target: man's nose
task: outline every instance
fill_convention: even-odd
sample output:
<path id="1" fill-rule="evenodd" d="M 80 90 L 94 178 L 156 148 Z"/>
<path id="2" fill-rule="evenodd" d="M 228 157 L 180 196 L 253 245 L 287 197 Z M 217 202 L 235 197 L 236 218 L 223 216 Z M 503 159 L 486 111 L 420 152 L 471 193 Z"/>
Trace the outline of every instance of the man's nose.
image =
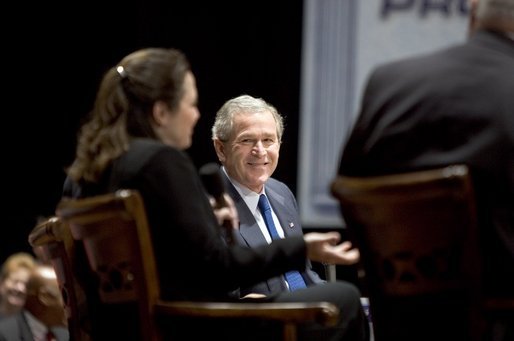
<path id="1" fill-rule="evenodd" d="M 253 154 L 261 155 L 265 153 L 266 151 L 266 149 L 262 141 L 260 140 L 258 140 L 255 144 L 252 150 L 255 153 Z"/>

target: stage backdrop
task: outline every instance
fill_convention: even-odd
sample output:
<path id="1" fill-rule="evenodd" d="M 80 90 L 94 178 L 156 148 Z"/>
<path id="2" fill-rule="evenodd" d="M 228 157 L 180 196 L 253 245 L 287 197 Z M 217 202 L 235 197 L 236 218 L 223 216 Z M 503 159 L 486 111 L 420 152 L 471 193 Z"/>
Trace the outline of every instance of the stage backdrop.
<path id="1" fill-rule="evenodd" d="M 364 84 L 371 69 L 377 64 L 411 55 L 428 52 L 452 44 L 462 42 L 466 39 L 468 22 L 468 0 L 304 0 L 304 20 L 300 106 L 300 126 L 298 158 L 298 196 L 302 221 L 304 227 L 342 227 L 343 223 L 337 203 L 330 194 L 329 187 L 336 174 L 341 149 L 357 114 Z"/>

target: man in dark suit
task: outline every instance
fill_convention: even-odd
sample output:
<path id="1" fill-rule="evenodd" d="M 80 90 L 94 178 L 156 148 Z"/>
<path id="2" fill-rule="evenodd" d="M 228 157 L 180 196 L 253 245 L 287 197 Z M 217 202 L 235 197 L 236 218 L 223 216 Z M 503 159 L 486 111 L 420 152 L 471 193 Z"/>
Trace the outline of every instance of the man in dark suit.
<path id="1" fill-rule="evenodd" d="M 45 341 L 49 340 L 58 341 L 65 341 L 69 340 L 69 334 L 66 324 L 66 318 L 61 294 L 59 288 L 56 275 L 52 267 L 45 265 L 37 265 L 32 271 L 27 284 L 27 294 L 25 304 L 23 310 L 16 314 L 3 319 L 0 323 L 0 340 L 5 341 Z"/>
<path id="2" fill-rule="evenodd" d="M 339 174 L 360 176 L 383 174 L 430 168 L 459 163 L 466 164 L 470 167 L 475 187 L 483 247 L 485 279 L 484 288 L 489 295 L 501 297 L 514 297 L 514 0 L 472 0 L 469 40 L 465 43 L 428 54 L 393 62 L 377 67 L 372 73 L 367 82 L 358 118 L 344 147 L 340 163 Z"/>
<path id="3" fill-rule="evenodd" d="M 278 164 L 281 137 L 283 133 L 283 118 L 273 106 L 260 99 L 245 95 L 228 100 L 218 112 L 213 128 L 213 141 L 219 159 L 223 165 L 223 176 L 227 192 L 234 201 L 239 217 L 239 228 L 233 237 L 238 244 L 252 248 L 271 243 L 272 235 L 268 229 L 258 207 L 259 195 L 264 192 L 268 199 L 274 215 L 277 232 L 281 238 L 303 235 L 296 199 L 287 185 L 271 177 Z M 247 288 L 240 288 L 240 295 L 258 294 L 268 296 L 290 289 L 285 276 L 271 278 Z M 299 273 L 307 286 L 324 282 L 312 268 L 311 261 L 307 261 L 304 269 Z M 358 250 L 352 249 L 350 242 L 346 241 L 348 264 L 357 263 L 359 256 Z"/>
<path id="4" fill-rule="evenodd" d="M 266 183 L 266 193 L 270 203 L 283 229 L 284 237 L 301 235 L 303 234 L 298 215 L 296 201 L 292 193 L 285 184 L 270 177 Z M 241 245 L 245 245 L 249 247 L 254 247 L 265 244 L 269 242 L 259 228 L 258 224 L 253 214 L 225 172 L 223 172 L 227 193 L 231 196 L 235 203 L 239 216 L 240 223 L 239 229 L 235 234 L 235 240 Z M 269 278 L 266 282 L 261 282 L 249 288 L 241 288 L 240 294 L 243 296 L 253 293 L 259 293 L 268 296 L 281 291 L 287 290 L 287 286 L 283 276 Z M 307 285 L 318 284 L 324 282 L 312 268 L 310 261 L 307 261 L 305 268 L 301 274 Z"/>

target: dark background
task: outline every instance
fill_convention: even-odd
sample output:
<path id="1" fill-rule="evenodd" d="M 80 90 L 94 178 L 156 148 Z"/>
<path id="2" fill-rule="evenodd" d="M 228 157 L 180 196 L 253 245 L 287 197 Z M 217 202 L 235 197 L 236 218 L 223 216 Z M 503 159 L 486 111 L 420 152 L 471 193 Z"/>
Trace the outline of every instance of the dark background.
<path id="1" fill-rule="evenodd" d="M 89 0 L 61 4 L 49 2 L 30 4 L 24 2 L 4 13 L 2 58 L 3 62 L 3 97 L 4 107 L 2 132 L 4 151 L 3 219 L 0 243 L 0 261 L 14 251 L 31 251 L 26 238 L 39 217 L 52 215 L 60 196 L 65 168 L 73 158 L 77 129 L 90 109 L 100 80 L 105 71 L 135 49 L 152 46 L 175 47 L 184 51 L 190 60 L 197 79 L 201 117 L 196 128 L 193 145 L 189 151 L 197 167 L 216 159 L 210 138 L 210 130 L 216 110 L 229 98 L 245 93 L 270 101 L 286 118 L 286 128 L 278 167 L 274 176 L 288 184 L 296 193 L 302 20 L 302 1 L 245 1 L 233 2 L 211 1 L 109 1 Z M 6 28 L 7 18 L 11 23 Z"/>

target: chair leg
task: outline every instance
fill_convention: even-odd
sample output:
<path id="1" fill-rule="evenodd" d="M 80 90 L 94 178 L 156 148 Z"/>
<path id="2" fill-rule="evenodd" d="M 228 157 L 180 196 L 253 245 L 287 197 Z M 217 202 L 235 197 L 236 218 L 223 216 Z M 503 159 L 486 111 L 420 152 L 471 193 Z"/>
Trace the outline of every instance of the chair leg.
<path id="1" fill-rule="evenodd" d="M 283 332 L 284 334 L 284 341 L 296 341 L 297 339 L 297 329 L 295 324 L 293 323 L 286 323 L 284 326 Z"/>
<path id="2" fill-rule="evenodd" d="M 335 282 L 337 279 L 336 265 L 334 264 L 323 263 L 324 268 L 325 272 L 325 276 L 327 281 L 330 282 Z"/>

